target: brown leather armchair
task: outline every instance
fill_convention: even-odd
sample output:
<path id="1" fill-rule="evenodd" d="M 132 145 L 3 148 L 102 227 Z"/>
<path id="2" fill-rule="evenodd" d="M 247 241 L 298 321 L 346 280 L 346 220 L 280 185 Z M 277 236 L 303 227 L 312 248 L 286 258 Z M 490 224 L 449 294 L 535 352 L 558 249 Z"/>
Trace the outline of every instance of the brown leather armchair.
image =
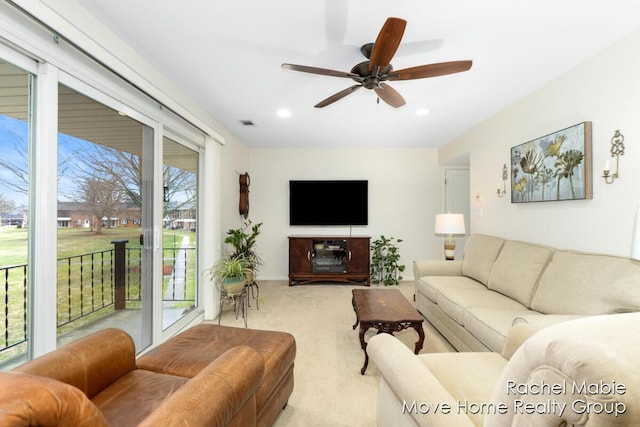
<path id="1" fill-rule="evenodd" d="M 263 383 L 264 363 L 262 356 L 253 348 L 246 346 L 233 347 L 214 360 L 191 378 L 155 372 L 137 368 L 133 341 L 129 335 L 119 329 L 106 329 L 90 335 L 26 363 L 9 372 L 0 372 L 0 426 L 27 426 L 31 425 L 50 426 L 175 426 L 179 425 L 202 426 L 250 426 L 256 424 L 256 390 Z"/>

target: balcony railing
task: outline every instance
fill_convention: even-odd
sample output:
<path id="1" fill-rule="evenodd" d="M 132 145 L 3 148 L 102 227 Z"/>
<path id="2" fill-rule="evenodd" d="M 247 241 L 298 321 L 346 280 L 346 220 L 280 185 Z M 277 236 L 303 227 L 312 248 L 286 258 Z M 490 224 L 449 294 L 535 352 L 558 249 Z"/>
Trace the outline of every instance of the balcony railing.
<path id="1" fill-rule="evenodd" d="M 73 327 L 74 322 L 100 317 L 102 313 L 107 314 L 115 310 L 139 307 L 141 303 L 142 263 L 142 248 L 138 247 L 126 248 L 126 244 L 118 249 L 118 242 L 114 242 L 114 247 L 107 250 L 72 256 L 58 259 L 57 278 L 57 328 Z M 27 338 L 27 308 L 28 304 L 27 279 L 28 266 L 23 264 L 10 266 L 0 267 L 0 276 L 2 280 L 0 291 L 0 318 L 4 327 L 4 333 L 0 341 L 0 359 L 4 351 L 26 342 Z M 163 249 L 163 271 L 171 274 L 165 276 L 163 301 L 176 303 L 185 302 L 195 303 L 194 292 L 189 292 L 188 287 L 195 288 L 195 275 L 191 272 L 195 267 L 195 248 L 189 247 Z M 117 274 L 117 266 L 120 262 L 124 266 L 122 275 Z M 180 272 L 180 281 L 176 276 Z"/>

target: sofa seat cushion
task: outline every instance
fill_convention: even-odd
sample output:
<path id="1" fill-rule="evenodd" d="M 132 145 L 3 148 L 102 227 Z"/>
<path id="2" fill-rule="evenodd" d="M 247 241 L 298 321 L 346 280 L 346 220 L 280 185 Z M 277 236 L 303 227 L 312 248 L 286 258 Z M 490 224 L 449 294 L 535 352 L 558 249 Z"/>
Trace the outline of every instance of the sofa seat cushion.
<path id="1" fill-rule="evenodd" d="M 513 241 L 506 241 L 503 246 L 491 270 L 488 283 L 488 288 L 497 291 L 514 299 L 528 307 L 542 272 L 550 260 L 553 250 L 548 247 L 528 243 Z"/>
<path id="2" fill-rule="evenodd" d="M 472 234 L 468 239 L 465 245 L 464 252 L 464 256 L 462 266 L 463 275 L 470 277 L 480 282 L 485 285 L 487 285 L 491 269 L 504 243 L 504 239 L 498 237 L 480 234 Z"/>
<path id="3" fill-rule="evenodd" d="M 465 312 L 464 319 L 464 328 L 493 351 L 496 352 L 501 352 L 504 345 L 505 338 L 515 319 L 519 316 L 542 317 L 546 317 L 545 315 L 528 309 L 497 309 L 493 308 L 471 307 Z"/>
<path id="4" fill-rule="evenodd" d="M 464 326 L 464 316 L 467 309 L 474 307 L 481 307 L 495 309 L 506 309 L 521 310 L 526 311 L 526 307 L 514 300 L 497 292 L 486 289 L 474 289 L 446 288 L 440 290 L 437 297 L 437 306 L 446 314 L 462 326 Z"/>
<path id="5" fill-rule="evenodd" d="M 556 251 L 541 278 L 537 289 L 532 299 L 531 308 L 546 314 L 574 314 L 593 315 L 632 311 L 640 311 L 640 292 L 631 291 L 637 289 L 640 278 L 640 263 L 627 258 L 567 251 Z"/>
<path id="6" fill-rule="evenodd" d="M 269 401 L 273 392 L 283 385 L 284 381 L 291 377 L 296 351 L 295 339 L 291 334 L 283 332 L 250 329 L 220 326 L 211 324 L 199 324 L 175 336 L 138 359 L 137 364 L 139 368 L 174 375 L 182 376 L 191 378 L 195 376 L 210 363 L 231 348 L 236 346 L 245 345 L 253 348 L 263 357 L 265 366 L 264 379 L 256 394 L 256 405 L 259 413 Z"/>
<path id="7" fill-rule="evenodd" d="M 536 315 L 529 313 L 518 314 L 513 320 L 513 324 L 526 324 L 538 329 L 549 327 L 559 323 L 586 317 L 586 315 L 570 315 L 548 314 L 540 316 L 538 312 L 532 312 Z"/>
<path id="8" fill-rule="evenodd" d="M 486 287 L 477 281 L 465 276 L 427 276 L 419 279 L 416 284 L 416 290 L 424 295 L 430 300 L 435 303 L 437 303 L 437 295 L 440 290 L 446 288 L 480 289 L 486 289 Z"/>
<path id="9" fill-rule="evenodd" d="M 466 402 L 479 404 L 489 402 L 497 379 L 499 378 L 507 362 L 499 353 L 482 352 L 470 353 L 440 353 L 422 354 L 417 356 L 433 375 L 458 403 L 462 405 Z M 483 420 L 483 414 L 474 414 L 470 409 L 467 414 L 476 426 L 482 426 Z M 429 396 L 420 396 L 424 399 L 429 402 Z M 454 407 L 451 411 L 458 412 L 458 408 Z"/>
<path id="10" fill-rule="evenodd" d="M 160 405 L 163 401 L 190 380 L 184 377 L 169 375 L 138 369 L 124 375 L 102 391 L 95 395 L 91 400 L 100 410 L 111 426 L 124 426 L 137 425 Z"/>

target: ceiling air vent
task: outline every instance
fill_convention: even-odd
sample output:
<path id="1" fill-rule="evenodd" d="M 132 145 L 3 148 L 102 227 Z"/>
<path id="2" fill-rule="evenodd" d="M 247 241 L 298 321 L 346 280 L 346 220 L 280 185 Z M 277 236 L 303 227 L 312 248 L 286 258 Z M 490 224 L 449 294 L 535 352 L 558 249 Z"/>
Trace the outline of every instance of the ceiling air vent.
<path id="1" fill-rule="evenodd" d="M 253 121 L 249 120 L 240 120 L 241 123 L 245 126 L 254 126 L 254 125 Z"/>

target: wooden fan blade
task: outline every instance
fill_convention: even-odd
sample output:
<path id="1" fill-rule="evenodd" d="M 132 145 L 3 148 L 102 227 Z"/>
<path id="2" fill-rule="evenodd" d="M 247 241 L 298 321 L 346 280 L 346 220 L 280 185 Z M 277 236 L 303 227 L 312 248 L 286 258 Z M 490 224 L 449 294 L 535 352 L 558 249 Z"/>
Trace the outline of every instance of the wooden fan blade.
<path id="1" fill-rule="evenodd" d="M 472 63 L 469 59 L 464 61 L 458 61 L 438 63 L 419 66 L 398 70 L 395 70 L 388 74 L 385 80 L 393 81 L 402 80 L 419 79 L 444 75 L 467 71 L 471 68 Z"/>
<path id="2" fill-rule="evenodd" d="M 394 89 L 389 85 L 385 83 L 381 83 L 379 87 L 374 88 L 377 95 L 385 102 L 392 107 L 397 108 L 405 105 L 405 101 L 403 97 Z"/>
<path id="3" fill-rule="evenodd" d="M 360 84 L 354 85 L 335 94 L 327 98 L 314 106 L 316 108 L 322 108 L 335 102 L 343 98 L 359 89 L 364 86 Z"/>
<path id="4" fill-rule="evenodd" d="M 386 21 L 379 33 L 373 46 L 370 57 L 369 67 L 369 71 L 373 72 L 376 67 L 380 70 L 384 69 L 390 62 L 399 46 L 406 26 L 406 21 L 399 18 L 390 17 Z"/>
<path id="5" fill-rule="evenodd" d="M 354 78 L 360 78 L 360 76 L 356 74 L 348 72 L 332 70 L 323 68 L 308 66 L 284 63 L 280 66 L 284 69 L 288 69 L 296 71 L 329 76 L 339 77 Z"/>

